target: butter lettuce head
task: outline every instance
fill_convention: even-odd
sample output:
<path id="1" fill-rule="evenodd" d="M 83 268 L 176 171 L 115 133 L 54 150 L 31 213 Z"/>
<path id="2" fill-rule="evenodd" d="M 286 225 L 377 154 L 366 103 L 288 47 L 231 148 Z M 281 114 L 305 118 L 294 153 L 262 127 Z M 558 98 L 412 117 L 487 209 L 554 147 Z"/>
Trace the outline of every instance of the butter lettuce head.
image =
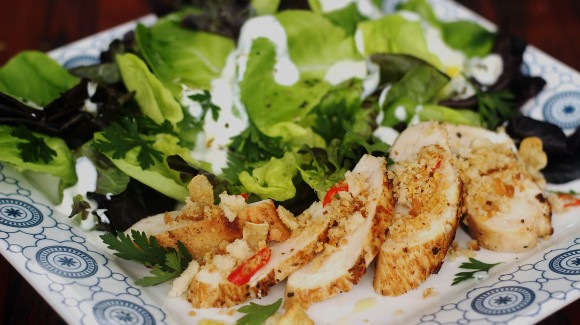
<path id="1" fill-rule="evenodd" d="M 169 88 L 176 98 L 180 98 L 181 84 L 194 88 L 208 89 L 213 78 L 219 77 L 226 63 L 228 55 L 236 48 L 233 40 L 219 35 L 201 31 L 195 31 L 181 27 L 180 23 L 184 13 L 167 15 L 150 28 L 139 24 L 136 29 L 136 39 L 143 56 L 157 77 Z"/>
<path id="2" fill-rule="evenodd" d="M 29 101 L 41 106 L 45 106 L 78 83 L 79 79 L 73 76 L 64 68 L 46 54 L 38 51 L 23 51 L 14 57 L 0 69 L 0 91 L 20 100 Z"/>
<path id="3" fill-rule="evenodd" d="M 158 124 L 162 124 L 166 119 L 174 124 L 180 122 L 183 118 L 183 112 L 181 106 L 174 98 L 169 90 L 165 88 L 158 78 L 150 72 L 147 66 L 140 58 L 133 54 L 128 53 L 116 56 L 116 61 L 119 67 L 123 81 L 128 90 L 135 92 L 135 99 L 138 103 L 142 113 Z"/>

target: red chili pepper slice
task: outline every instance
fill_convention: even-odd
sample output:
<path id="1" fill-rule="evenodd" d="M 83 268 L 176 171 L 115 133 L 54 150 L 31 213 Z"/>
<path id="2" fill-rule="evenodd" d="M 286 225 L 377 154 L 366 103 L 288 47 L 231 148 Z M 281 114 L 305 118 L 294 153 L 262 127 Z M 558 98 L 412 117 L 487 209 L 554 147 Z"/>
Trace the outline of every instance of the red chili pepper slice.
<path id="1" fill-rule="evenodd" d="M 244 262 L 228 275 L 227 280 L 237 285 L 242 285 L 247 283 L 256 272 L 268 262 L 271 256 L 271 248 L 265 247 L 259 251 L 254 255 Z"/>
<path id="2" fill-rule="evenodd" d="M 324 198 L 322 203 L 323 207 L 329 204 L 335 196 L 336 195 L 340 192 L 344 191 L 348 191 L 348 184 L 344 182 L 341 182 L 336 184 L 328 190 Z"/>
<path id="3" fill-rule="evenodd" d="M 246 201 L 248 197 L 248 193 L 241 193 L 240 196 L 242 196 Z"/>
<path id="4" fill-rule="evenodd" d="M 440 167 L 441 165 L 441 161 L 440 158 L 437 162 L 436 166 L 431 170 L 434 171 Z"/>
<path id="5" fill-rule="evenodd" d="M 580 199 L 570 194 L 563 193 L 559 193 L 558 195 L 564 202 L 564 207 L 580 206 Z"/>

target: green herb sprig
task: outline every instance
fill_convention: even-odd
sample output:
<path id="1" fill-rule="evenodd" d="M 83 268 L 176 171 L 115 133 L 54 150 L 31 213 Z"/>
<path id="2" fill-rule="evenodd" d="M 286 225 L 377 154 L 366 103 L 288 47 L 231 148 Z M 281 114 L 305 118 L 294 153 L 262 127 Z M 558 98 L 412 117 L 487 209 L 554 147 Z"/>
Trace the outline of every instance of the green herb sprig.
<path id="1" fill-rule="evenodd" d="M 163 153 L 157 150 L 152 147 L 153 141 L 145 138 L 139 131 L 138 125 L 135 120 L 125 118 L 117 122 L 111 124 L 108 128 L 103 131 L 102 135 L 106 140 L 97 139 L 94 144 L 95 149 L 104 153 L 111 152 L 113 159 L 120 159 L 124 158 L 128 151 L 136 147 L 140 148 L 137 158 L 142 169 L 146 169 L 155 164 L 155 161 L 163 161 Z"/>
<path id="2" fill-rule="evenodd" d="M 200 117 L 200 121 L 203 121 L 208 112 L 211 112 L 212 119 L 217 122 L 219 115 L 220 107 L 214 104 L 211 100 L 211 96 L 209 91 L 205 90 L 204 89 L 203 93 L 194 94 L 189 96 L 191 100 L 199 102 L 202 108 L 202 113 Z"/>
<path id="3" fill-rule="evenodd" d="M 12 130 L 11 135 L 26 141 L 18 143 L 17 147 L 20 151 L 20 157 L 25 162 L 39 162 L 50 163 L 57 154 L 56 151 L 51 148 L 47 145 L 42 137 L 37 137 L 28 129 L 22 126 L 18 126 Z"/>
<path id="4" fill-rule="evenodd" d="M 502 263 L 488 264 L 480 261 L 474 258 L 469 258 L 469 262 L 462 263 L 459 267 L 465 269 L 470 269 L 475 271 L 458 272 L 460 273 L 455 274 L 454 281 L 453 279 L 452 285 L 455 285 L 459 283 L 473 278 L 473 275 L 478 272 L 483 271 L 487 272 L 493 267 Z"/>
<path id="5" fill-rule="evenodd" d="M 272 304 L 268 305 L 260 305 L 252 302 L 248 305 L 242 307 L 238 309 L 238 312 L 246 314 L 244 316 L 237 320 L 236 325 L 258 325 L 262 324 L 281 307 L 282 300 L 281 298 Z"/>
<path id="6" fill-rule="evenodd" d="M 493 130 L 497 128 L 502 122 L 507 120 L 514 116 L 517 112 L 514 101 L 515 97 L 509 90 L 502 90 L 500 91 L 483 93 L 478 91 L 477 97 L 478 103 L 478 110 L 484 122 L 488 129 Z"/>
<path id="7" fill-rule="evenodd" d="M 108 245 L 108 248 L 115 251 L 114 255 L 124 259 L 131 260 L 141 263 L 148 267 L 152 268 L 150 272 L 152 275 L 135 281 L 136 285 L 147 286 L 152 286 L 178 277 L 187 267 L 192 257 L 183 244 L 179 241 L 177 249 L 164 247 L 159 244 L 154 236 L 148 236 L 143 232 L 132 230 L 130 235 L 120 232 L 116 235 L 109 233 L 104 234 L 100 236 L 104 243 Z"/>

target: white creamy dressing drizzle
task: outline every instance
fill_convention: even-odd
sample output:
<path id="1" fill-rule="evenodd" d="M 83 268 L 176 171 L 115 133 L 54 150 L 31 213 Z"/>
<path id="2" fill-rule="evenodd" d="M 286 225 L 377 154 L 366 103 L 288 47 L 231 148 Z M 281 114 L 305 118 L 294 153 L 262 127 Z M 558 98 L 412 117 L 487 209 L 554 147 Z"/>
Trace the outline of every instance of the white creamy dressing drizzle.
<path id="1" fill-rule="evenodd" d="M 228 57 L 224 68 L 220 77 L 211 81 L 210 90 L 212 103 L 220 107 L 218 121 L 213 120 L 212 114 L 206 114 L 204 124 L 203 131 L 198 134 L 195 147 L 191 152 L 194 159 L 211 163 L 213 173 L 220 173 L 223 168 L 227 166 L 227 148 L 232 138 L 242 132 L 248 126 L 248 118 L 246 112 L 239 99 L 239 88 L 237 84 L 235 70 L 236 72 L 236 53 L 232 52 Z M 188 98 L 190 95 L 203 92 L 202 90 L 192 89 L 184 87 L 182 91 L 182 104 L 187 107 L 190 114 L 196 118 L 200 118 L 202 111 L 201 104 Z"/>
<path id="2" fill-rule="evenodd" d="M 428 50 L 437 56 L 441 62 L 443 71 L 452 79 L 446 88 L 447 93 L 452 95 L 457 99 L 463 99 L 468 98 L 476 94 L 474 87 L 464 76 L 472 77 L 486 87 L 495 83 L 503 71 L 503 62 L 501 58 L 498 54 L 490 54 L 483 58 L 476 57 L 468 59 L 462 52 L 451 48 L 445 43 L 439 30 L 431 26 L 427 23 L 422 24 L 424 29 Z"/>
<path id="3" fill-rule="evenodd" d="M 342 60 L 337 62 L 330 67 L 327 71 L 325 75 L 324 80 L 328 82 L 333 85 L 337 85 L 345 81 L 349 80 L 353 78 L 364 79 L 367 75 L 367 65 L 365 61 L 346 60 Z"/>
<path id="4" fill-rule="evenodd" d="M 407 118 L 407 112 L 404 106 L 400 105 L 395 108 L 394 115 L 399 121 L 405 121 Z"/>
<path id="5" fill-rule="evenodd" d="M 360 97 L 363 99 L 371 95 L 378 88 L 380 81 L 380 67 L 367 58 L 366 63 L 367 71 L 367 75 L 364 77 L 362 85 L 363 87 L 363 92 Z"/>
<path id="6" fill-rule="evenodd" d="M 361 55 L 365 55 L 365 48 L 364 39 L 363 35 L 362 30 L 357 28 L 354 35 L 355 46 L 357 50 Z"/>
<path id="7" fill-rule="evenodd" d="M 248 57 L 249 57 L 252 45 L 254 39 L 262 37 L 266 38 L 274 44 L 276 49 L 276 63 L 274 69 L 274 78 L 277 83 L 283 85 L 290 86 L 296 83 L 300 78 L 300 74 L 298 69 L 295 64 L 291 61 L 288 49 L 287 36 L 283 27 L 274 16 L 268 15 L 250 19 L 242 26 L 238 43 L 238 78 L 241 82 L 246 70 Z"/>
<path id="8" fill-rule="evenodd" d="M 399 132 L 394 129 L 390 127 L 382 126 L 380 124 L 380 126 L 376 128 L 373 132 L 374 137 L 375 136 L 383 142 L 392 145 L 399 135 Z"/>
<path id="9" fill-rule="evenodd" d="M 96 93 L 97 87 L 98 84 L 93 82 L 88 82 L 87 84 L 87 88 L 88 98 L 84 100 L 84 105 L 83 110 L 92 114 L 96 114 L 97 112 L 97 104 L 93 103 L 90 98 Z"/>
<path id="10" fill-rule="evenodd" d="M 97 209 L 98 205 L 96 201 L 88 199 L 86 196 L 87 192 L 93 192 L 96 190 L 97 182 L 97 169 L 88 157 L 80 157 L 76 160 L 75 171 L 78 176 L 78 180 L 76 184 L 68 188 L 64 189 L 62 202 L 58 205 L 54 207 L 56 211 L 68 216 L 70 214 L 73 203 L 73 198 L 78 195 L 81 195 L 86 202 L 90 205 L 90 212 L 95 211 L 102 221 L 108 223 L 109 219 L 104 215 L 105 209 Z M 96 221 L 91 214 L 89 217 L 81 221 L 80 227 L 84 230 L 91 230 L 96 225 Z"/>
<path id="11" fill-rule="evenodd" d="M 422 23 L 423 28 L 428 50 L 437 56 L 441 62 L 443 71 L 444 72 L 452 77 L 463 70 L 466 59 L 465 55 L 460 51 L 450 48 L 444 41 L 439 29 L 433 27 L 426 23 Z"/>
<path id="12" fill-rule="evenodd" d="M 415 108 L 415 112 L 413 116 L 409 122 L 408 125 L 412 125 L 417 124 L 421 122 L 420 119 L 419 114 L 423 109 L 424 108 L 423 105 L 419 105 Z"/>
<path id="13" fill-rule="evenodd" d="M 386 100 L 386 98 L 392 86 L 392 84 L 388 84 L 381 92 L 379 96 L 379 100 L 378 102 L 380 107 L 382 108 Z M 379 124 L 383 121 L 377 121 Z"/>
<path id="14" fill-rule="evenodd" d="M 326 13 L 342 9 L 355 2 L 357 0 L 319 0 L 320 8 L 322 13 Z"/>
<path id="15" fill-rule="evenodd" d="M 471 76 L 483 85 L 488 86 L 495 84 L 503 71 L 503 61 L 500 55 L 494 53 L 482 58 L 475 57 L 468 60 L 465 67 L 467 75 Z"/>
<path id="16" fill-rule="evenodd" d="M 375 4 L 370 0 L 319 0 L 320 8 L 322 13 L 326 13 L 342 9 L 353 3 L 356 3 L 357 10 L 360 14 L 368 18 L 375 19 L 381 17 L 382 15 L 380 8 L 377 8 Z"/>

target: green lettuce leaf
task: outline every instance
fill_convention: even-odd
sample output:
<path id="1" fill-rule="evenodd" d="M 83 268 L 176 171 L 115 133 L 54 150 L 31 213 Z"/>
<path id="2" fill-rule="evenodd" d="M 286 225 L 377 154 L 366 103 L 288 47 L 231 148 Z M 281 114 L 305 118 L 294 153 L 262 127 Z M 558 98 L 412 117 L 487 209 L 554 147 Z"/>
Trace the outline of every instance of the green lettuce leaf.
<path id="1" fill-rule="evenodd" d="M 288 10 L 277 14 L 276 17 L 279 22 L 284 28 L 286 32 L 290 57 L 297 66 L 303 79 L 317 78 L 322 79 L 330 67 L 339 61 L 346 60 L 362 60 L 356 49 L 354 38 L 346 34 L 342 28 L 336 26 L 327 19 L 310 11 Z"/>
<path id="2" fill-rule="evenodd" d="M 455 124 L 469 125 L 478 126 L 482 126 L 480 115 L 476 112 L 472 110 L 466 109 L 455 109 L 443 106 L 438 105 L 426 104 L 418 113 L 419 121 L 434 121 L 447 122 Z"/>
<path id="3" fill-rule="evenodd" d="M 400 4 L 397 8 L 399 10 L 405 10 L 415 12 L 435 28 L 439 28 L 442 34 L 443 39 L 450 47 L 463 52 L 467 57 L 483 57 L 487 55 L 491 52 L 495 38 L 495 34 L 473 21 L 461 20 L 447 22 L 439 20 L 426 0 L 409 0 Z"/>
<path id="4" fill-rule="evenodd" d="M 162 83 L 148 70 L 147 66 L 140 58 L 133 54 L 128 53 L 116 56 L 116 61 L 119 66 L 124 83 L 128 90 L 135 92 L 135 98 L 141 109 L 142 113 L 158 124 L 162 124 L 166 119 L 175 125 L 183 119 L 183 112 L 179 103 L 175 100 L 170 91 L 166 89 Z"/>
<path id="5" fill-rule="evenodd" d="M 259 38 L 253 41 L 247 64 L 246 71 L 240 84 L 240 93 L 241 101 L 245 106 L 249 117 L 259 130 L 268 135 L 271 126 L 284 122 L 293 122 L 301 120 L 320 100 L 331 86 L 327 82 L 316 79 L 306 79 L 302 78 L 296 83 L 290 86 L 280 85 L 274 80 L 274 66 L 276 62 L 276 50 L 274 44 L 266 38 Z"/>
<path id="6" fill-rule="evenodd" d="M 62 139 L 34 132 L 32 134 L 36 137 L 42 139 L 47 146 L 56 154 L 48 161 L 31 161 L 22 158 L 24 153 L 19 145 L 27 142 L 26 140 L 12 135 L 14 128 L 6 125 L 0 125 L 0 161 L 9 163 L 32 182 L 40 186 L 36 187 L 42 191 L 55 203 L 60 203 L 64 189 L 73 185 L 77 182 L 77 177 L 75 169 L 75 160 L 72 153 L 66 144 Z M 52 184 L 50 178 L 40 174 L 47 174 L 57 178 L 56 183 L 52 178 Z M 42 182 L 43 179 L 49 182 Z"/>
<path id="7" fill-rule="evenodd" d="M 415 112 L 417 105 L 420 105 L 433 103 L 441 89 L 449 82 L 449 78 L 430 65 L 424 64 L 415 66 L 408 71 L 401 80 L 393 84 L 387 95 L 383 104 L 383 109 L 385 114 L 382 123 L 385 126 L 394 126 L 402 121 L 409 123 Z M 405 111 L 405 116 L 401 119 L 400 113 L 401 106 Z"/>
<path id="8" fill-rule="evenodd" d="M 313 12 L 323 16 L 333 23 L 335 25 L 341 28 L 349 35 L 354 35 L 358 23 L 362 21 L 367 20 L 367 18 L 361 14 L 358 10 L 356 3 L 351 3 L 344 7 L 336 10 L 324 13 L 321 11 L 320 0 L 307 0 Z"/>
<path id="9" fill-rule="evenodd" d="M 267 134 L 272 137 L 280 137 L 283 143 L 287 146 L 288 150 L 295 151 L 304 145 L 316 147 L 325 147 L 325 141 L 321 136 L 314 132 L 314 130 L 308 127 L 304 127 L 292 122 L 282 122 L 265 128 Z"/>
<path id="10" fill-rule="evenodd" d="M 152 149 L 162 153 L 164 157 L 161 161 L 153 160 L 151 165 L 146 169 L 142 169 L 139 157 L 140 147 L 135 147 L 126 152 L 123 158 L 113 158 L 113 152 L 101 152 L 111 160 L 114 165 L 126 174 L 146 185 L 176 200 L 181 201 L 188 195 L 187 185 L 180 177 L 180 173 L 170 168 L 167 163 L 166 156 L 178 155 L 187 161 L 192 161 L 189 150 L 180 146 L 178 137 L 161 133 L 153 135 L 141 135 L 142 137 L 153 141 L 152 145 Z M 101 132 L 95 134 L 95 141 L 107 141 Z"/>
<path id="11" fill-rule="evenodd" d="M 249 193 L 253 193 L 257 195 L 262 199 L 270 198 L 277 201 L 283 201 L 291 199 L 296 195 L 296 187 L 294 186 L 293 179 L 297 174 L 297 159 L 294 153 L 288 152 L 281 158 L 272 158 L 263 165 L 253 169 L 251 173 L 244 171 L 240 173 L 239 178 L 242 185 L 247 189 Z"/>
<path id="12" fill-rule="evenodd" d="M 88 141 L 82 146 L 78 152 L 78 155 L 86 157 L 91 160 L 97 171 L 97 179 L 95 193 L 104 195 L 111 194 L 116 195 L 125 191 L 130 180 L 130 177 L 119 169 L 105 156 L 93 149 L 93 141 Z"/>
<path id="13" fill-rule="evenodd" d="M 461 51 L 468 57 L 483 57 L 489 54 L 493 47 L 495 40 L 495 33 L 491 32 L 474 22 L 470 21 L 456 21 L 452 22 L 445 22 L 441 24 L 442 35 L 445 42 L 451 47 Z"/>
<path id="14" fill-rule="evenodd" d="M 186 12 L 167 16 L 161 19 L 150 28 L 139 24 L 136 29 L 136 38 L 142 54 L 154 73 L 177 98 L 181 98 L 181 83 L 191 88 L 199 88 L 208 89 L 213 78 L 219 77 L 229 54 L 234 50 L 235 45 L 232 39 L 211 33 L 186 29 L 181 26 L 181 20 Z"/>
<path id="15" fill-rule="evenodd" d="M 428 49 L 421 20 L 412 21 L 398 14 L 390 14 L 382 17 L 378 19 L 361 22 L 358 26 L 357 33 L 360 33 L 360 38 L 363 44 L 359 44 L 359 50 L 365 55 L 369 55 L 377 53 L 402 54 L 410 55 L 425 61 L 441 70 L 442 66 L 440 59 Z"/>
<path id="16" fill-rule="evenodd" d="M 38 51 L 23 51 L 8 61 L 0 70 L 0 91 L 21 100 L 25 103 L 29 101 L 40 106 L 45 106 L 78 83 L 79 79 L 73 76 L 64 68 L 46 54 Z"/>
<path id="17" fill-rule="evenodd" d="M 251 4 L 252 8 L 254 8 L 256 15 L 265 15 L 272 14 L 276 13 L 280 4 L 280 0 L 251 0 L 250 4 Z"/>

